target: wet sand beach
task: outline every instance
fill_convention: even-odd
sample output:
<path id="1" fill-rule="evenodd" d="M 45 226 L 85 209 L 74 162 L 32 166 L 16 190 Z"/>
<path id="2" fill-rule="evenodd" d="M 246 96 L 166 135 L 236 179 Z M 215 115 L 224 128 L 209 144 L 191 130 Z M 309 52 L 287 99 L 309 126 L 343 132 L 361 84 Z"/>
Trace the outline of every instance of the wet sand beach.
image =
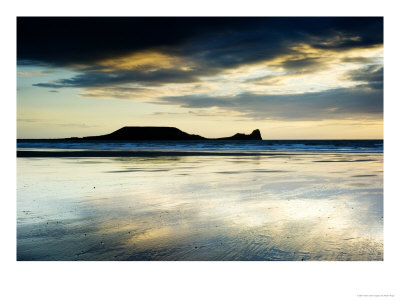
<path id="1" fill-rule="evenodd" d="M 18 157 L 17 162 L 17 260 L 253 260 L 383 260 L 383 153 L 311 153 L 278 155 L 213 155 L 110 157 Z"/>

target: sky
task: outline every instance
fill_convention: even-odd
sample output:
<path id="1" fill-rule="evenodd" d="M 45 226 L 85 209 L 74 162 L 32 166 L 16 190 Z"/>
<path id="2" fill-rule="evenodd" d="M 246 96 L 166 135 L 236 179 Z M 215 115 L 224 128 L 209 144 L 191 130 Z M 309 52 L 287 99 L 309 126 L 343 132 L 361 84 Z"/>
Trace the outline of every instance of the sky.
<path id="1" fill-rule="evenodd" d="M 186 132 L 212 138 L 232 135 L 237 132 L 249 133 L 256 128 L 260 129 L 263 139 L 377 139 L 383 138 L 383 17 L 292 17 L 190 18 L 178 17 L 83 18 L 17 17 L 17 138 L 57 138 L 103 134 L 114 131 L 124 126 L 174 126 Z"/>

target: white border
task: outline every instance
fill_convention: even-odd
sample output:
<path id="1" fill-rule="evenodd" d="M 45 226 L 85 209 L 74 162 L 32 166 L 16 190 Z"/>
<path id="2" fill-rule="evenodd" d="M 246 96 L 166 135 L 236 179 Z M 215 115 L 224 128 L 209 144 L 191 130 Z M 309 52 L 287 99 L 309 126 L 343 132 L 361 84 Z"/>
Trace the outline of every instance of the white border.
<path id="1" fill-rule="evenodd" d="M 399 205 L 400 198 L 396 189 L 399 181 L 397 173 L 399 149 L 397 115 L 399 111 L 397 89 L 399 62 L 398 55 L 399 43 L 397 38 L 399 25 L 398 10 L 393 2 L 360 1 L 274 1 L 273 5 L 267 1 L 218 1 L 214 0 L 200 1 L 149 1 L 140 3 L 131 1 L 21 1 L 3 4 L 1 19 L 1 56 L 3 64 L 1 75 L 3 91 L 2 96 L 1 125 L 3 138 L 1 142 L 2 176 L 2 186 L 5 190 L 1 202 L 1 291 L 2 299 L 156 299 L 160 298 L 185 299 L 364 299 L 356 294 L 393 294 L 389 299 L 400 299 L 400 291 L 398 282 L 399 258 L 399 244 L 397 236 Z M 165 15 L 208 16 L 234 15 L 291 16 L 384 16 L 385 32 L 385 178 L 385 258 L 384 262 L 165 262 L 60 262 L 15 262 L 16 232 L 16 214 L 15 203 L 16 195 L 15 150 L 16 90 L 15 57 L 16 16 L 29 16 L 27 15 L 74 16 L 102 15 L 107 16 L 136 16 L 140 15 L 157 16 Z"/>

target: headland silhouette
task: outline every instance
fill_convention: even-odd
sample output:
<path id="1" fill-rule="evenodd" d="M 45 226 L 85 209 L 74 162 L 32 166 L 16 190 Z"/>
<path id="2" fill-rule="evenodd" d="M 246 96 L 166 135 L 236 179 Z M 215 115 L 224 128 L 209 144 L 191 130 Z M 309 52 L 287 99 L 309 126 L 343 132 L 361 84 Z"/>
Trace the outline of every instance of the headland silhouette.
<path id="1" fill-rule="evenodd" d="M 95 136 L 81 137 L 83 138 L 73 137 L 66 140 L 84 140 L 82 141 L 91 140 L 113 141 L 117 140 L 121 141 L 126 140 L 132 141 L 145 140 L 262 140 L 261 134 L 259 129 L 254 130 L 251 134 L 236 133 L 235 135 L 228 137 L 216 138 L 212 139 L 203 137 L 199 135 L 191 134 L 186 133 L 175 127 L 152 127 L 131 126 L 127 127 L 123 127 L 109 134 Z"/>

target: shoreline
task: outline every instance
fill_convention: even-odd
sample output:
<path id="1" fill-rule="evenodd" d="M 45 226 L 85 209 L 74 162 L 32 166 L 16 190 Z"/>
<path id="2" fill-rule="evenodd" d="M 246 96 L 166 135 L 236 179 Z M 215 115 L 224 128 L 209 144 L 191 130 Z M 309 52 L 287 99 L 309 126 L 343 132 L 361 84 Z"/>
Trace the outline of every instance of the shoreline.
<path id="1" fill-rule="evenodd" d="M 113 150 L 103 151 L 105 150 L 91 151 L 80 150 L 74 151 L 30 151 L 18 150 L 16 154 L 17 158 L 30 157 L 42 157 L 46 158 L 59 157 L 59 158 L 66 157 L 152 157 L 175 156 L 278 156 L 301 155 L 319 154 L 323 155 L 330 154 L 344 154 L 348 153 L 359 154 L 383 154 L 383 152 L 343 151 L 343 152 L 335 151 L 337 152 L 263 152 L 223 152 L 201 151 L 119 151 Z"/>

